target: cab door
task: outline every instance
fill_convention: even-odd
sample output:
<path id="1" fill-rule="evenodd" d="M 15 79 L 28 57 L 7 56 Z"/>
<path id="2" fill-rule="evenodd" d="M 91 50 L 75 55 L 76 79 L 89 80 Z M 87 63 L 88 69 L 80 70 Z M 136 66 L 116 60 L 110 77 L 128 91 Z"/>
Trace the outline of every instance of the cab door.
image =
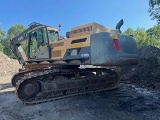
<path id="1" fill-rule="evenodd" d="M 29 58 L 32 59 L 48 59 L 50 58 L 49 49 L 49 43 L 47 33 L 46 28 L 40 28 L 40 29 L 33 31 L 30 33 L 29 46 Z"/>
<path id="2" fill-rule="evenodd" d="M 47 58 L 45 59 L 50 58 L 49 49 L 49 42 L 47 34 L 46 28 L 44 28 L 42 29 L 37 30 L 37 40 L 38 44 L 37 47 L 38 57 L 39 59 L 43 58 Z"/>

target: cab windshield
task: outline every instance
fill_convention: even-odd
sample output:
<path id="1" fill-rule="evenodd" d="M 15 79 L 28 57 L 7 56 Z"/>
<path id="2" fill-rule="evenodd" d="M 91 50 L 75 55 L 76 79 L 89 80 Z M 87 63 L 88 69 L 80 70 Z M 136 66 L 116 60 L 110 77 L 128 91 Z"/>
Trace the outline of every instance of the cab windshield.
<path id="1" fill-rule="evenodd" d="M 49 30 L 48 31 L 48 35 L 50 43 L 51 42 L 55 42 L 59 40 L 58 32 L 53 31 Z"/>

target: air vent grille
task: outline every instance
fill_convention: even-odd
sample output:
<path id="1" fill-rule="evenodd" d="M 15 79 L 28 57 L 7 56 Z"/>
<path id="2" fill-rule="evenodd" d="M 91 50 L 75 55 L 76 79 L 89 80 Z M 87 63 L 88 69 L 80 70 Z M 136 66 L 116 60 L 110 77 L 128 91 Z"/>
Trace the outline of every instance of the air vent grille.
<path id="1" fill-rule="evenodd" d="M 57 50 L 55 51 L 52 52 L 52 57 L 61 57 L 61 50 Z"/>

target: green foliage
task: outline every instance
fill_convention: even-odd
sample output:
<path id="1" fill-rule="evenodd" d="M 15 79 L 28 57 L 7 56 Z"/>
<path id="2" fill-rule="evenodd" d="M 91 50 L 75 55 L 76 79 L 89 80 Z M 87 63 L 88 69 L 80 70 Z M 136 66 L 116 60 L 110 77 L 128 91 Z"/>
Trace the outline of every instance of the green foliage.
<path id="1" fill-rule="evenodd" d="M 8 31 L 7 34 L 9 39 L 11 39 L 18 35 L 26 29 L 27 28 L 23 25 L 16 24 L 16 25 L 11 26 Z"/>
<path id="2" fill-rule="evenodd" d="M 2 40 L 5 35 L 5 31 L 3 31 L 0 27 L 0 40 Z"/>
<path id="3" fill-rule="evenodd" d="M 150 17 L 151 15 L 153 20 L 156 19 L 159 25 L 160 23 L 160 0 L 149 0 L 149 7 L 150 5 L 149 9 Z"/>
<path id="4" fill-rule="evenodd" d="M 131 35 L 135 38 L 138 45 L 138 46 L 147 45 L 152 45 L 160 48 L 160 26 L 156 25 L 158 26 L 155 26 L 147 30 L 146 30 L 142 28 L 138 28 L 135 30 L 134 30 L 130 28 L 127 29 L 124 33 L 124 34 L 129 35 Z"/>
<path id="5" fill-rule="evenodd" d="M 3 46 L 2 42 L 5 36 L 5 31 L 3 31 L 0 27 L 0 51 L 3 51 L 4 46 Z"/>
<path id="6" fill-rule="evenodd" d="M 155 26 L 147 30 L 146 32 L 148 36 L 148 40 L 149 39 L 153 42 L 151 44 L 156 46 L 160 48 L 160 26 L 158 25 L 156 26 Z"/>
<path id="7" fill-rule="evenodd" d="M 155 6 L 160 4 L 160 0 L 149 0 L 149 3 L 150 7 L 154 8 Z"/>
<path id="8" fill-rule="evenodd" d="M 11 50 L 10 49 L 10 39 L 6 38 L 5 39 L 4 38 L 2 42 L 3 48 L 3 53 L 12 58 L 15 58 Z"/>
<path id="9" fill-rule="evenodd" d="M 137 44 L 140 46 L 146 45 L 150 45 L 150 39 L 149 41 L 146 31 L 145 33 L 145 29 L 139 28 L 136 30 L 136 34 L 135 39 L 137 40 Z"/>
<path id="10" fill-rule="evenodd" d="M 24 31 L 26 29 L 24 25 L 20 25 L 16 24 L 16 25 L 11 26 L 7 32 L 6 38 L 3 39 L 1 43 L 2 43 L 2 47 L 4 48 L 2 48 L 4 53 L 10 57 L 13 58 L 15 58 L 11 50 L 10 49 L 10 40 L 16 36 L 20 33 Z"/>
<path id="11" fill-rule="evenodd" d="M 134 30 L 130 28 L 128 28 L 124 33 L 124 34 L 129 35 L 131 35 L 135 38 L 138 45 L 139 46 L 145 45 L 149 45 L 148 40 L 147 33 L 146 35 L 145 29 L 141 28 L 137 28 L 137 30 Z"/>
<path id="12" fill-rule="evenodd" d="M 128 28 L 124 33 L 124 34 L 129 35 L 135 36 L 136 35 L 136 31 L 131 28 Z"/>

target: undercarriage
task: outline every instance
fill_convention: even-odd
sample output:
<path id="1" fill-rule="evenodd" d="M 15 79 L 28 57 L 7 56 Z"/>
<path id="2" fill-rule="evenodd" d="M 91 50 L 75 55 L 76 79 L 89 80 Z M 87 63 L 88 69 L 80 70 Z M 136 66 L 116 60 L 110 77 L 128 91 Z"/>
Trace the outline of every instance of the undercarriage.
<path id="1" fill-rule="evenodd" d="M 51 69 L 46 69 L 32 70 L 24 72 L 17 73 L 12 79 L 12 84 L 15 85 L 17 98 L 18 97 L 23 103 L 28 104 L 37 104 L 41 103 L 55 100 L 64 98 L 69 97 L 86 94 L 96 92 L 109 90 L 114 89 L 119 85 L 119 75 L 115 72 L 109 69 L 103 68 L 84 68 L 86 69 L 75 68 L 69 69 L 71 68 L 49 68 Z"/>

